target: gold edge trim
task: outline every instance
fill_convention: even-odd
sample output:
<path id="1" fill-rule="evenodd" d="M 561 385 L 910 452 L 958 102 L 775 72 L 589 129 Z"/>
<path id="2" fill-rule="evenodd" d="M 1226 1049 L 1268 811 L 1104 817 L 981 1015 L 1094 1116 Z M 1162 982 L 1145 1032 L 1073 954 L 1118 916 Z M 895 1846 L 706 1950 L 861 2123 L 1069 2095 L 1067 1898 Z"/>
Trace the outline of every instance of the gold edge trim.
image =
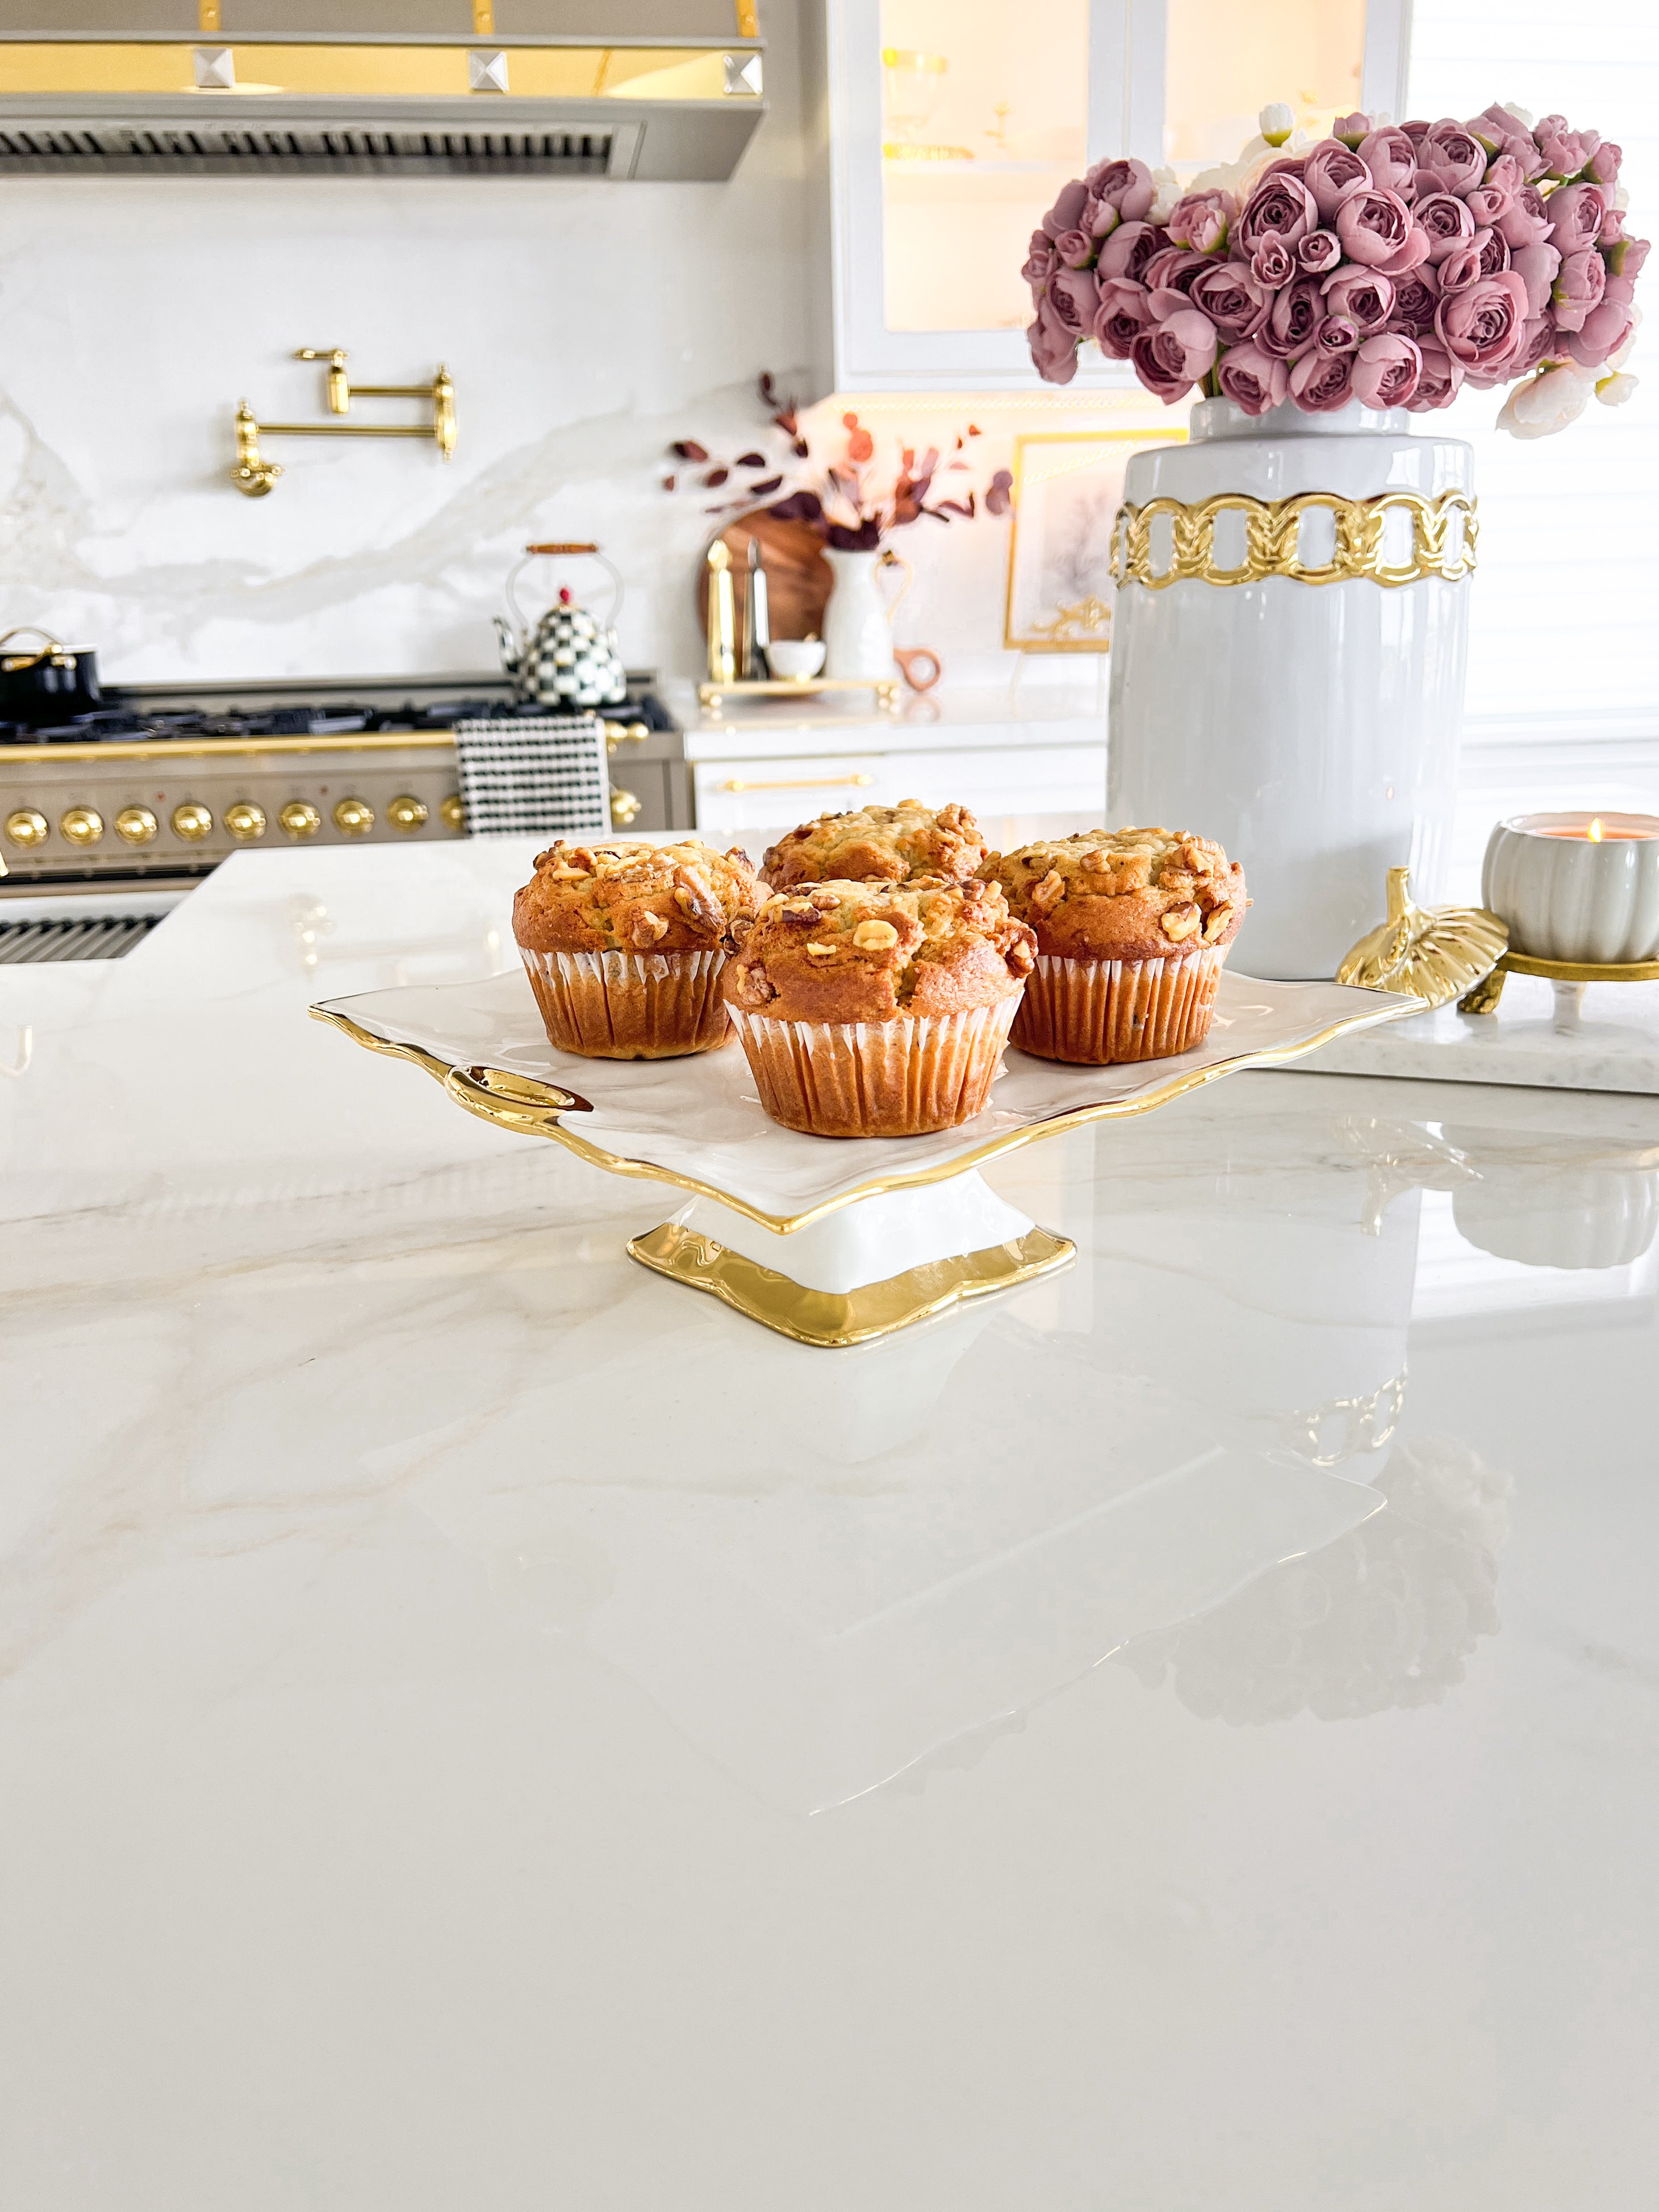
<path id="1" fill-rule="evenodd" d="M 1553 981 L 1577 982 L 1602 981 L 1635 981 L 1659 980 L 1659 959 L 1630 963 L 1582 963 L 1551 960 L 1508 951 L 1504 953 L 1497 966 L 1509 972 L 1526 974 Z"/>
<path id="2" fill-rule="evenodd" d="M 626 1249 L 635 1261 L 665 1279 L 717 1297 L 732 1310 L 799 1343 L 815 1348 L 845 1348 L 878 1339 L 976 1297 L 994 1294 L 1060 1270 L 1075 1258 L 1073 1242 L 1037 1227 L 1017 1240 L 921 1266 L 842 1295 L 812 1289 L 695 1231 L 669 1221 L 629 1242 Z"/>
<path id="3" fill-rule="evenodd" d="M 1391 589 L 1430 578 L 1461 581 L 1475 569 L 1479 526 L 1477 501 L 1472 494 L 1453 489 L 1432 498 L 1402 491 L 1386 491 L 1364 499 L 1313 490 L 1272 501 L 1238 493 L 1222 493 L 1190 505 L 1163 494 L 1138 508 L 1126 501 L 1115 518 L 1111 567 L 1115 581 L 1158 592 L 1184 580 L 1224 587 L 1279 577 L 1313 586 L 1362 579 Z M 1334 532 L 1333 558 L 1317 568 L 1304 565 L 1297 552 L 1301 520 L 1316 510 L 1332 514 Z M 1239 565 L 1224 569 L 1213 558 L 1213 523 L 1223 514 L 1239 514 L 1245 520 L 1245 552 Z M 1389 564 L 1382 557 L 1386 517 L 1393 511 L 1410 515 L 1413 549 L 1409 564 Z M 1158 572 L 1152 568 L 1150 538 L 1153 522 L 1166 516 L 1171 523 L 1170 566 Z M 1447 550 L 1452 520 L 1463 518 L 1458 551 Z"/>
<path id="4" fill-rule="evenodd" d="M 313 1018 L 333 1025 L 370 1050 L 412 1060 L 433 1076 L 463 1109 L 514 1133 L 545 1135 L 601 1170 L 629 1178 L 657 1181 L 713 1201 L 779 1235 L 790 1235 L 864 1199 L 940 1183 L 1027 1145 L 1099 1121 L 1132 1118 L 1152 1111 L 1186 1092 L 1249 1069 L 1283 1065 L 1312 1054 L 1337 1038 L 1423 1009 L 1418 1001 L 1346 1017 L 1309 1040 L 1237 1056 L 1176 1076 L 1150 1093 L 1075 1109 L 991 1139 L 974 1151 L 925 1170 L 875 1178 L 792 1217 L 775 1216 L 694 1176 L 605 1151 L 564 1127 L 558 1118 L 566 1095 L 543 1085 L 550 1103 L 545 1109 L 495 1099 L 477 1082 L 464 1091 L 452 1081 L 466 1072 L 447 1067 L 422 1048 L 382 1040 L 348 1017 L 318 1004 L 308 1010 Z M 532 1079 L 497 1070 L 514 1085 L 532 1088 Z"/>
<path id="5" fill-rule="evenodd" d="M 57 761 L 147 760 L 319 752 L 376 751 L 410 749 L 433 750 L 454 744 L 453 730 L 398 733 L 367 732 L 356 735 L 184 740 L 160 739 L 141 741 L 9 746 L 0 748 L 0 763 L 19 761 L 46 763 Z"/>

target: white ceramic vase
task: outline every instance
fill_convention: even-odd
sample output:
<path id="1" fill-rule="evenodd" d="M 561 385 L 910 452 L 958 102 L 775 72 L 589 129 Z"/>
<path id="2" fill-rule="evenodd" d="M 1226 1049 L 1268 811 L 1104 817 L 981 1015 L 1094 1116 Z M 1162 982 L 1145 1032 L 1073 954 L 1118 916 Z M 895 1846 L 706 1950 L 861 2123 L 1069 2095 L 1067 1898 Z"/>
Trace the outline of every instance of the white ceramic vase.
<path id="1" fill-rule="evenodd" d="M 1325 977 L 1383 912 L 1388 868 L 1409 866 L 1414 899 L 1429 905 L 1441 895 L 1447 860 L 1465 678 L 1468 581 L 1432 575 L 1395 585 L 1355 574 L 1321 584 L 1273 574 L 1229 585 L 1188 576 L 1157 589 L 1127 580 L 1118 592 L 1111 658 L 1108 806 L 1113 823 L 1160 823 L 1216 837 L 1244 867 L 1254 904 L 1232 954 L 1235 967 L 1270 978 Z M 1402 492 L 1432 501 L 1471 488 L 1471 448 L 1458 440 L 1413 432 L 1412 415 L 1352 407 L 1319 416 L 1285 405 L 1256 420 L 1216 399 L 1194 408 L 1188 443 L 1146 451 L 1129 460 L 1124 499 L 1137 510 L 1159 497 L 1192 507 L 1223 494 L 1268 503 L 1313 492 L 1354 501 Z M 1300 523 L 1299 561 L 1309 568 L 1328 562 L 1336 539 L 1332 515 L 1317 508 Z M 1243 563 L 1246 517 L 1235 511 L 1214 522 L 1213 562 L 1223 568 Z M 1411 560 L 1412 516 L 1397 507 L 1384 521 L 1384 559 L 1396 565 Z M 1153 522 L 1149 560 L 1155 574 L 1170 567 L 1172 526 Z"/>
<path id="2" fill-rule="evenodd" d="M 824 616 L 825 674 L 831 678 L 877 681 L 892 678 L 896 673 L 890 613 L 877 579 L 881 551 L 848 551 L 830 547 L 823 551 L 836 577 Z"/>

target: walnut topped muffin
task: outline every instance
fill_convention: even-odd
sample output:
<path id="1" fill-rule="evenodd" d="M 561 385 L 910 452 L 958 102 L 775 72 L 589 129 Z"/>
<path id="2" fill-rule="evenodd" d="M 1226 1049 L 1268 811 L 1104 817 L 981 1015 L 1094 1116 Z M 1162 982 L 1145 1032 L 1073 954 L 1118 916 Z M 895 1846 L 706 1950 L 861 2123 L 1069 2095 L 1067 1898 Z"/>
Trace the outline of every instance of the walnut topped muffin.
<path id="1" fill-rule="evenodd" d="M 766 1112 L 786 1127 L 823 1136 L 905 1136 L 954 1127 L 981 1111 L 1000 1066 L 1003 1044 L 1035 957 L 1030 929 L 1011 918 L 1000 887 L 972 880 L 958 884 L 831 881 L 767 898 L 750 925 L 738 918 L 722 987 Z"/>
<path id="2" fill-rule="evenodd" d="M 559 841 L 536 859 L 534 877 L 514 896 L 514 932 L 550 1041 L 558 1048 L 593 1058 L 659 1058 L 713 1048 L 726 1042 L 729 1025 L 720 988 L 726 935 L 735 916 L 751 909 L 758 896 L 754 873 L 744 854 L 737 849 L 724 856 L 694 838 L 661 846 L 634 841 L 591 845 Z"/>
<path id="3" fill-rule="evenodd" d="M 1130 960 L 1164 957 L 1174 950 L 1231 942 L 1242 923 L 1247 904 L 1243 869 L 1214 842 L 1185 832 L 1130 827 L 1115 832 L 1091 831 L 1062 840 L 1035 842 L 1008 855 L 992 855 L 980 869 L 981 877 L 1002 884 L 1012 912 L 1033 924 L 1041 951 L 1065 957 Z"/>
<path id="4" fill-rule="evenodd" d="M 748 929 L 738 923 L 725 985 L 728 1001 L 783 1020 L 841 1022 L 884 1021 L 901 1014 L 948 1014 L 1000 1000 L 1031 971 L 1035 941 L 1030 929 L 1011 919 L 1000 887 L 972 880 L 963 884 L 907 885 L 872 882 L 830 882 L 766 899 Z"/>
<path id="5" fill-rule="evenodd" d="M 675 951 L 719 946 L 735 913 L 752 910 L 759 895 L 752 866 L 738 848 L 723 856 L 697 839 L 662 845 L 629 841 L 593 845 L 558 841 L 536 858 L 534 877 L 514 896 L 514 932 L 520 946 L 534 950 Z"/>
<path id="6" fill-rule="evenodd" d="M 772 888 L 783 890 L 801 884 L 829 881 L 872 880 L 899 883 L 937 877 L 949 881 L 971 878 L 988 849 L 972 812 L 954 803 L 935 811 L 917 799 L 904 799 L 894 807 L 875 806 L 821 817 L 794 830 L 766 852 L 761 872 Z"/>
<path id="7" fill-rule="evenodd" d="M 1173 1056 L 1194 1048 L 1207 1035 L 1225 956 L 1249 907 L 1243 872 L 1212 840 L 1159 827 L 1091 831 L 1062 840 L 1040 841 L 985 861 L 980 876 L 1003 887 L 1013 914 L 1029 921 L 1036 935 L 1037 961 L 1012 1030 L 1013 1042 L 1037 1055 L 1077 1064 L 1103 1065 Z"/>

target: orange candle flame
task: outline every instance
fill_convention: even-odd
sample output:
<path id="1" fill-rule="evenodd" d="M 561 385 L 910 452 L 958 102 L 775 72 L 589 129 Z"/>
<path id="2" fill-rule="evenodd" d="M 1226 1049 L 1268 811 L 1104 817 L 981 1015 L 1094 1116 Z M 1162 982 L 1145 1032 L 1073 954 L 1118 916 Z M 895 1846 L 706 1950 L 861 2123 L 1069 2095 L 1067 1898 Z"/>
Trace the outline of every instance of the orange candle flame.
<path id="1" fill-rule="evenodd" d="M 1588 832 L 1589 842 L 1603 842 L 1603 827 L 1601 817 L 1592 818 Z"/>

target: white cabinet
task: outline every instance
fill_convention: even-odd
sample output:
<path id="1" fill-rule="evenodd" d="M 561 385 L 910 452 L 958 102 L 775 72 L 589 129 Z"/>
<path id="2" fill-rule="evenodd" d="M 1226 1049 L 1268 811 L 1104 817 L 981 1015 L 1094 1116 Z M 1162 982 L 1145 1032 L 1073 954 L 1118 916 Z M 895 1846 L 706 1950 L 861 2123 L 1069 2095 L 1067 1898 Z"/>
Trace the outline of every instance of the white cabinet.
<path id="1" fill-rule="evenodd" d="M 1355 106 L 1400 114 L 1407 0 L 805 0 L 818 238 L 817 378 L 821 391 L 983 389 L 1036 386 L 1024 335 L 1030 300 L 1018 274 L 1028 238 L 1064 181 L 1103 156 L 1128 153 L 1189 173 L 1237 153 L 1267 100 L 1286 99 L 1316 131 Z M 1102 361 L 1089 349 L 1078 383 L 1118 386 L 1130 380 L 1127 365 Z"/>

